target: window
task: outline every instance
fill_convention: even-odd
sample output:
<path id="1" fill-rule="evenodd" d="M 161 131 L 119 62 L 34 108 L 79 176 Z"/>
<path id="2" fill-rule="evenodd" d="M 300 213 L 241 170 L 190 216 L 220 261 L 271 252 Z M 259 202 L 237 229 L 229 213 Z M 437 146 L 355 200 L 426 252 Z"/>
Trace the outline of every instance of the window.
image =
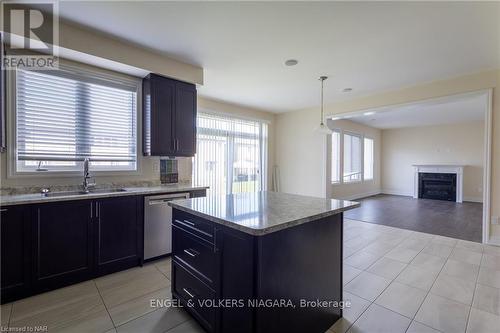
<path id="1" fill-rule="evenodd" d="M 365 136 L 364 141 L 364 172 L 363 176 L 364 180 L 373 180 L 374 168 L 374 143 L 373 139 L 367 138 Z"/>
<path id="2" fill-rule="evenodd" d="M 81 170 L 81 163 L 86 158 L 90 158 L 92 170 L 111 171 L 136 170 L 137 155 L 136 151 L 137 81 L 107 74 L 99 76 L 88 70 L 61 65 L 58 71 L 32 71 L 18 70 L 16 76 L 16 172 L 51 171 L 72 171 Z"/>
<path id="3" fill-rule="evenodd" d="M 193 161 L 193 183 L 198 186 L 210 186 L 209 192 L 220 194 L 228 194 L 240 192 L 251 192 L 267 189 L 267 124 L 262 122 L 238 119 L 217 115 L 199 113 L 197 119 L 197 152 Z"/>
<path id="4" fill-rule="evenodd" d="M 352 182 L 361 181 L 362 166 L 361 163 L 361 137 L 357 135 L 345 133 L 343 137 L 344 139 L 344 143 L 343 147 L 344 149 L 343 156 L 344 154 L 343 163 L 343 182 L 347 183 Z"/>
<path id="5" fill-rule="evenodd" d="M 332 183 L 339 183 L 340 181 L 340 161 L 341 163 L 340 154 L 341 154 L 340 147 L 340 133 L 337 129 L 332 132 L 332 160 L 331 179 Z"/>

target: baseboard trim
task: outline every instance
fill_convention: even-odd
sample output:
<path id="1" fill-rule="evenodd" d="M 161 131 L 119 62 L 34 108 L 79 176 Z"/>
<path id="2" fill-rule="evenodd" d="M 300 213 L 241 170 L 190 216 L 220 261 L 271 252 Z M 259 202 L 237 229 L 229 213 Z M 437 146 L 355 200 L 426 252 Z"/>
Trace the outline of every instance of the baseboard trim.
<path id="1" fill-rule="evenodd" d="M 403 196 L 408 196 L 413 197 L 413 192 L 406 192 L 397 190 L 383 189 L 381 191 L 382 194 L 396 195 Z"/>
<path id="2" fill-rule="evenodd" d="M 463 201 L 466 202 L 483 203 L 483 198 L 481 197 L 468 197 L 464 196 Z"/>
<path id="3" fill-rule="evenodd" d="M 377 190 L 376 191 L 372 191 L 363 193 L 357 194 L 352 195 L 339 198 L 339 199 L 344 200 L 354 200 L 363 198 L 379 194 L 381 194 L 381 191 Z M 336 197 L 334 196 L 333 196 L 334 198 Z"/>

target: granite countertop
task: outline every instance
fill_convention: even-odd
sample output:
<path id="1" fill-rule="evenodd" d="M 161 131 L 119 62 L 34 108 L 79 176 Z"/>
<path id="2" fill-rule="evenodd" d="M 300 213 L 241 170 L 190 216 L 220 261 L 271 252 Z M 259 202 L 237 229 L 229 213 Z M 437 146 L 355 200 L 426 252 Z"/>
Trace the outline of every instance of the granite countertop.
<path id="1" fill-rule="evenodd" d="M 229 195 L 219 195 L 168 202 L 172 207 L 192 214 L 222 225 L 239 230 L 252 235 L 263 235 L 340 213 L 361 206 L 356 202 L 332 199 L 327 199 L 281 193 L 273 192 L 255 192 L 251 193 L 241 193 Z"/>
<path id="2" fill-rule="evenodd" d="M 150 195 L 166 193 L 183 192 L 198 190 L 208 189 L 208 187 L 201 186 L 194 186 L 190 184 L 181 183 L 157 186 L 133 187 L 122 187 L 126 191 L 116 192 L 103 192 L 83 194 L 76 194 L 48 197 L 46 197 L 39 193 L 6 195 L 0 196 L 0 206 L 7 206 L 25 204 L 30 204 L 52 202 L 90 199 L 125 196 L 130 195 Z"/>

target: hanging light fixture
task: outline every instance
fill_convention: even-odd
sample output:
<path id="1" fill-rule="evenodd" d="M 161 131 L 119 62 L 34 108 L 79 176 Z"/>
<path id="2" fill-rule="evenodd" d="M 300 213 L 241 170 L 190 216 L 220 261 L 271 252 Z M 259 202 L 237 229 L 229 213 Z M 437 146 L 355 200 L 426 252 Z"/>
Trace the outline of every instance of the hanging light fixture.
<path id="1" fill-rule="evenodd" d="M 320 76 L 319 80 L 321 81 L 321 115 L 320 124 L 316 130 L 317 132 L 325 134 L 330 134 L 331 130 L 324 124 L 324 81 L 329 77 L 325 76 Z"/>

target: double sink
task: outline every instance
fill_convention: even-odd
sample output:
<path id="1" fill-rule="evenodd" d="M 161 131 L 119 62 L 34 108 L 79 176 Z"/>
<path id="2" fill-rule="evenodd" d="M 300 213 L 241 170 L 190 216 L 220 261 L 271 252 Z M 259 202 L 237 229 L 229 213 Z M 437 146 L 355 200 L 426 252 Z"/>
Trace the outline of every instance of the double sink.
<path id="1" fill-rule="evenodd" d="M 110 189 L 104 188 L 102 189 L 91 189 L 88 191 L 78 190 L 74 191 L 70 191 L 52 192 L 43 193 L 43 196 L 48 197 L 52 197 L 71 196 L 81 195 L 92 194 L 112 193 L 121 192 L 126 192 L 127 190 L 123 188 Z"/>

